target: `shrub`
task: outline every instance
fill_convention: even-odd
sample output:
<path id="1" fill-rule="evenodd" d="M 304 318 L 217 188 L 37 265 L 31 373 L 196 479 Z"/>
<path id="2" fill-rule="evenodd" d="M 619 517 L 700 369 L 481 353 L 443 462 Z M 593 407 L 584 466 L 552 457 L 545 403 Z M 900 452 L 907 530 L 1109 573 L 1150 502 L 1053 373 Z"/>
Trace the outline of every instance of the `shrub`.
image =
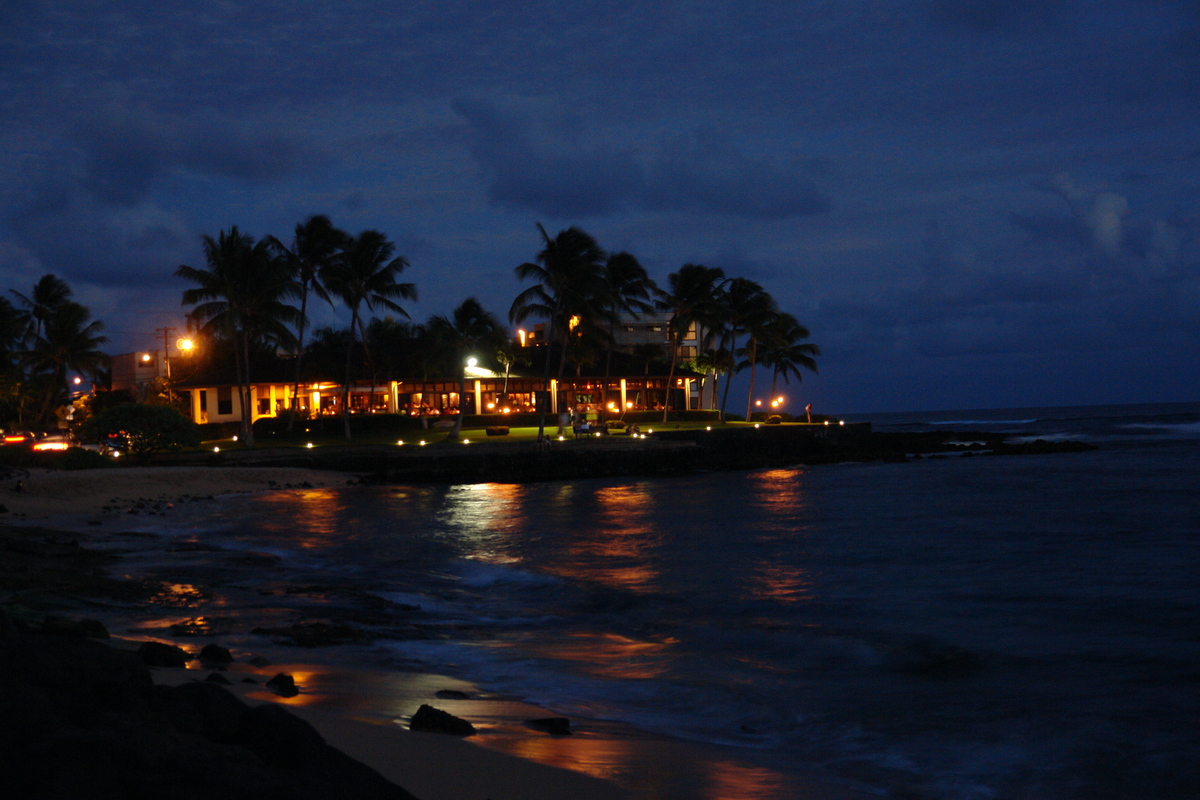
<path id="1" fill-rule="evenodd" d="M 510 429 L 506 426 L 490 426 L 485 429 L 487 436 L 505 436 L 509 434 Z"/>
<path id="2" fill-rule="evenodd" d="M 607 429 L 611 431 L 624 431 L 627 426 L 625 422 L 620 420 L 608 420 L 606 424 Z"/>
<path id="3" fill-rule="evenodd" d="M 100 414 L 87 420 L 81 428 L 80 435 L 86 441 L 102 443 L 116 441 L 135 458 L 143 459 L 149 454 L 165 450 L 175 451 L 185 447 L 195 447 L 201 443 L 200 427 L 169 407 L 143 404 L 123 404 L 106 409 Z"/>
<path id="4" fill-rule="evenodd" d="M 766 417 L 766 423 L 774 425 L 781 424 L 782 422 L 782 418 L 779 414 L 774 414 Z"/>

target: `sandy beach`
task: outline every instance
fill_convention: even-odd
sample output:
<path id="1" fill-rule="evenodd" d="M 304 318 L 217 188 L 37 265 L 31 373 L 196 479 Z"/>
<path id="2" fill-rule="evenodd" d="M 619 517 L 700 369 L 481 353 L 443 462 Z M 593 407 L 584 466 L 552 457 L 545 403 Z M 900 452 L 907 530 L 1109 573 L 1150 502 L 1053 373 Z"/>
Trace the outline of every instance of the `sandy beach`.
<path id="1" fill-rule="evenodd" d="M 691 763 L 699 751 L 668 741 L 619 741 L 601 730 L 570 737 L 553 737 L 543 733 L 483 735 L 465 740 L 442 734 L 410 732 L 401 712 L 370 707 L 380 696 L 373 693 L 373 683 L 398 680 L 396 676 L 331 670 L 320 663 L 277 665 L 258 670 L 238 664 L 256 683 L 239 684 L 236 671 L 231 689 L 251 705 L 276 702 L 312 724 L 327 742 L 423 800 L 533 800 L 568 797 L 584 800 L 614 800 L 630 795 L 589 762 L 589 754 L 621 752 L 627 762 L 670 760 L 676 775 L 722 768 L 718 758 L 709 763 Z M 358 482 L 354 474 L 290 468 L 192 467 L 134 467 L 72 472 L 31 472 L 8 475 L 0 484 L 0 502 L 6 509 L 1 521 L 18 524 L 0 528 L 4 541 L 38 536 L 53 528 L 56 520 L 72 521 L 78 531 L 93 517 L 110 529 L 114 515 L 132 513 L 169 515 L 181 504 L 205 501 L 225 494 L 341 486 Z M 297 698 L 279 698 L 260 686 L 278 669 L 295 674 L 303 693 Z M 154 681 L 170 685 L 203 680 L 207 673 L 193 669 L 154 669 Z M 813 784 L 806 797 L 829 799 L 863 797 L 841 787 Z M 436 682 L 416 689 L 411 701 L 423 691 L 430 702 L 468 716 L 470 706 L 435 700 Z M 8 573 L 0 577 L 0 601 L 21 603 L 25 595 L 13 587 Z M 714 800 L 734 800 L 745 795 L 734 785 Z M 731 780 L 753 783 L 752 776 L 731 771 Z M 195 642 L 177 641 L 190 650 L 199 649 Z M 70 596 L 70 586 L 51 589 Z M 89 564 L 74 569 L 93 573 Z"/>

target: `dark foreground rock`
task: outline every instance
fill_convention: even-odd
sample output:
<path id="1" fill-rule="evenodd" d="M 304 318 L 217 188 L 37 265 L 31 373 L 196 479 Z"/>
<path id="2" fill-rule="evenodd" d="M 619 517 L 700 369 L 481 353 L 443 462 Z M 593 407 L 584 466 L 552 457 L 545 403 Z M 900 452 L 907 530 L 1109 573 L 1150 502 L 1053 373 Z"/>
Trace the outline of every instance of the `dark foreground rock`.
<path id="1" fill-rule="evenodd" d="M 52 635 L 24 630 L 0 608 L 0 768 L 5 796 L 53 800 L 84 797 L 105 799 L 196 798 L 328 800 L 337 797 L 412 800 L 413 796 L 362 764 L 329 746 L 309 724 L 273 703 L 252 708 L 218 684 L 197 681 L 177 687 L 156 687 L 138 654 L 74 635 Z"/>
<path id="2" fill-rule="evenodd" d="M 410 730 L 447 734 L 459 736 L 470 736 L 476 734 L 476 728 L 468 721 L 423 703 L 410 720 Z"/>

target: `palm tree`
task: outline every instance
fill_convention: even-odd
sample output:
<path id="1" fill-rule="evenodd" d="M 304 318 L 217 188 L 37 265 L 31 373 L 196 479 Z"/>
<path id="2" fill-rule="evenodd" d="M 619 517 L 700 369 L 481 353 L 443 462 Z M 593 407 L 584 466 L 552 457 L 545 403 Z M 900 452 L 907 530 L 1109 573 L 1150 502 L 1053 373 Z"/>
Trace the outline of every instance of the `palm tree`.
<path id="1" fill-rule="evenodd" d="M 680 344 L 694 324 L 699 329 L 713 324 L 718 310 L 717 294 L 724 277 L 723 269 L 690 263 L 684 265 L 676 272 L 668 275 L 668 290 L 661 295 L 657 304 L 659 310 L 669 313 L 668 334 L 670 349 L 670 365 L 667 386 L 667 396 L 664 400 L 663 423 L 667 421 L 670 406 L 669 399 L 677 363 Z"/>
<path id="2" fill-rule="evenodd" d="M 349 414 L 351 367 L 354 340 L 361 335 L 367 358 L 370 362 L 370 353 L 360 309 L 364 306 L 371 312 L 378 306 L 408 318 L 408 313 L 394 301 L 398 299 L 416 300 L 417 294 L 415 283 L 397 283 L 396 278 L 410 263 L 402 256 L 392 257 L 396 247 L 380 231 L 366 230 L 357 235 L 346 239 L 339 255 L 323 276 L 325 287 L 329 293 L 340 298 L 351 311 L 351 343 L 347 350 L 342 412 L 346 440 L 351 439 Z"/>
<path id="3" fill-rule="evenodd" d="M 616 344 L 615 330 L 623 314 L 629 314 L 636 318 L 642 313 L 651 312 L 655 307 L 652 301 L 661 291 L 633 255 L 623 251 L 608 256 L 604 266 L 604 292 L 602 304 L 607 323 L 605 375 L 601 393 L 601 414 L 607 407 L 607 393 L 611 372 L 612 355 Z"/>
<path id="4" fill-rule="evenodd" d="M 529 358 L 520 351 L 512 337 L 506 336 L 503 342 L 498 345 L 494 356 L 497 362 L 504 367 L 505 372 L 503 389 L 501 396 L 506 397 L 511 370 L 514 365 L 528 366 L 530 362 Z"/>
<path id="5" fill-rule="evenodd" d="M 752 367 L 751 393 L 753 389 L 753 367 L 757 359 L 755 350 L 761 327 L 776 309 L 774 301 L 757 282 L 743 278 L 734 278 L 727 282 L 721 294 L 720 303 L 720 318 L 724 327 L 723 347 L 733 365 L 727 380 L 722 399 L 721 412 L 725 413 L 733 374 L 748 365 Z M 736 361 L 738 337 L 744 334 L 751 334 L 743 353 L 749 359 L 740 363 Z M 745 419 L 750 418 L 749 410 Z"/>
<path id="6" fill-rule="evenodd" d="M 57 310 L 70 300 L 73 292 L 65 281 L 52 274 L 46 274 L 35 283 L 30 298 L 14 290 L 10 290 L 25 308 L 27 319 L 27 334 L 31 336 L 40 336 L 44 326 Z"/>
<path id="7" fill-rule="evenodd" d="M 227 338 L 234 344 L 236 375 L 239 388 L 240 426 L 240 442 L 248 447 L 253 445 L 253 412 L 251 396 L 250 354 L 255 347 L 264 344 L 294 348 L 295 338 L 288 327 L 299 323 L 300 312 L 285 301 L 299 292 L 284 259 L 274 257 L 269 240 L 257 240 L 233 226 L 227 231 L 221 231 L 216 239 L 208 235 L 202 237 L 207 270 L 181 265 L 174 274 L 198 285 L 183 292 L 182 304 L 194 306 L 189 316 L 201 326 L 201 333 L 217 338 Z"/>
<path id="8" fill-rule="evenodd" d="M 345 240 L 346 234 L 334 227 L 326 215 L 315 215 L 296 225 L 291 249 L 287 248 L 277 239 L 269 236 L 269 241 L 280 253 L 299 286 L 300 301 L 298 329 L 292 393 L 286 430 L 291 433 L 295 423 L 301 375 L 307 317 L 308 296 L 310 291 L 325 302 L 332 302 L 321 281 L 322 273 L 329 270 L 338 251 Z"/>
<path id="9" fill-rule="evenodd" d="M 39 320 L 40 331 L 34 338 L 22 361 L 32 374 L 41 374 L 44 379 L 45 392 L 38 420 L 43 424 L 48 423 L 55 409 L 70 393 L 67 378 L 68 372 L 74 371 L 94 377 L 108 365 L 109 357 L 98 348 L 109 340 L 100 333 L 104 326 L 98 321 L 90 321 L 90 311 L 85 307 L 72 301 L 63 301 Z"/>
<path id="10" fill-rule="evenodd" d="M 536 225 L 542 237 L 544 247 L 536 256 L 537 263 L 525 262 L 514 269 L 520 280 L 534 279 L 536 284 L 522 291 L 514 300 L 509 312 L 510 323 L 517 324 L 532 316 L 546 319 L 548 323 L 545 384 L 549 384 L 550 345 L 557 341 L 561 349 L 558 373 L 560 382 L 565 368 L 567 352 L 566 344 L 576 324 L 591 325 L 602 316 L 605 254 L 589 234 L 573 226 L 551 238 L 540 223 Z M 539 436 L 544 435 L 545 405 L 540 403 Z"/>
<path id="11" fill-rule="evenodd" d="M 465 362 L 470 353 L 483 351 L 490 352 L 498 348 L 507 337 L 503 327 L 495 315 L 487 311 L 475 297 L 469 297 L 453 310 L 450 316 L 435 316 L 430 319 L 427 326 L 441 346 L 459 381 L 459 411 L 450 438 L 456 438 L 460 435 L 465 409 L 466 389 Z"/>
<path id="12" fill-rule="evenodd" d="M 774 397 L 778 378 L 782 377 L 785 383 L 789 383 L 789 375 L 794 375 L 798 382 L 802 381 L 801 368 L 817 373 L 817 365 L 814 357 L 820 354 L 819 346 L 813 343 L 802 342 L 810 336 L 809 330 L 798 322 L 795 317 L 790 314 L 779 312 L 769 320 L 764 330 L 759 357 L 760 363 L 772 368 L 771 396 Z"/>

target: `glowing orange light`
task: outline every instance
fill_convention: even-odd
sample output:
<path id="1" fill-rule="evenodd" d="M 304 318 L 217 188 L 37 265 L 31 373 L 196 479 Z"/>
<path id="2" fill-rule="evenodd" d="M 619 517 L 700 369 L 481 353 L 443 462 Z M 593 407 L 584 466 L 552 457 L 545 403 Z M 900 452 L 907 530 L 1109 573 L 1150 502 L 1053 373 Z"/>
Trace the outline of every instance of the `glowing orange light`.
<path id="1" fill-rule="evenodd" d="M 42 442 L 34 445 L 32 450 L 39 451 L 63 451 L 68 449 L 69 445 L 65 442 Z"/>

